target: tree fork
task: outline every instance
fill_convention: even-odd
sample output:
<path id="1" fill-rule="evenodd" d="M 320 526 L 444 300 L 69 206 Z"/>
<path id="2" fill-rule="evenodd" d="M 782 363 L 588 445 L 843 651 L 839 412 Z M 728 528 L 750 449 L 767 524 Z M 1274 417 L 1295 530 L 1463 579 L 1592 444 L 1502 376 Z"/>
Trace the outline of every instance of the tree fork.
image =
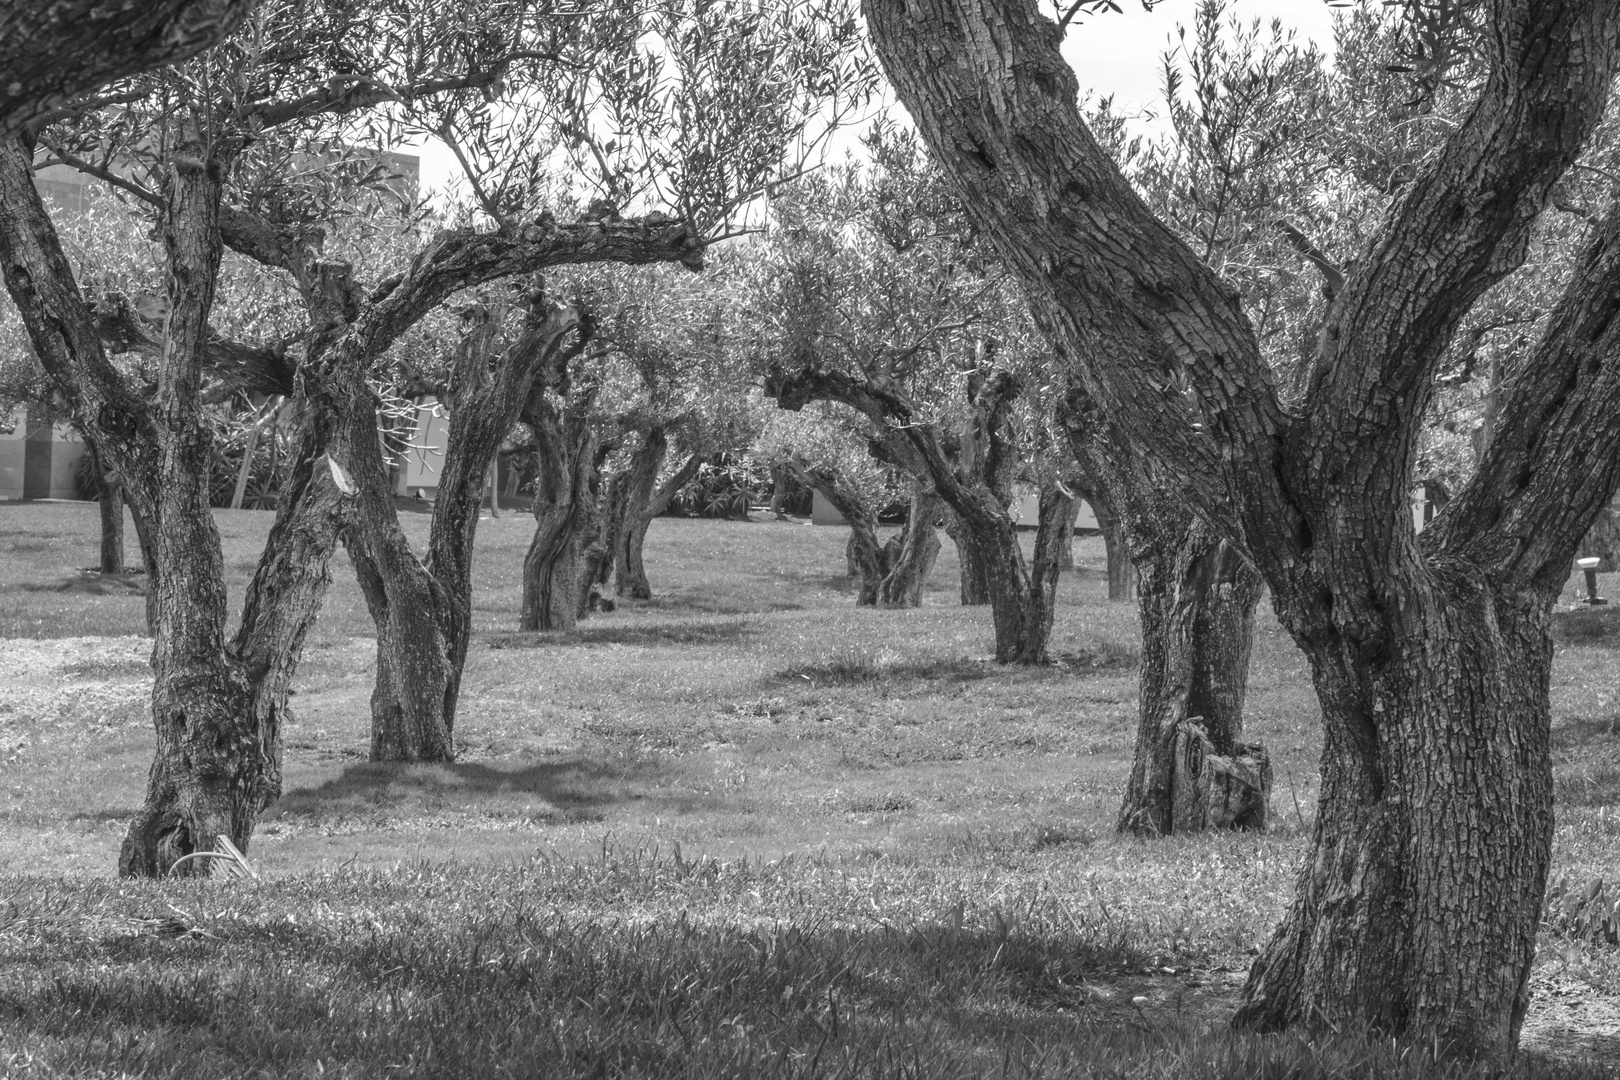
<path id="1" fill-rule="evenodd" d="M 1061 31 L 1028 0 L 865 0 L 867 24 L 887 73 L 955 191 L 1028 290 L 1035 315 L 1083 382 L 1226 539 L 1243 545 L 1272 590 L 1279 619 L 1311 659 L 1324 725 L 1323 779 L 1315 842 L 1289 915 L 1252 970 L 1237 1021 L 1250 1027 L 1368 1028 L 1468 1055 L 1511 1055 L 1522 1020 L 1551 837 L 1548 611 L 1580 537 L 1620 484 L 1620 427 L 1592 420 L 1620 405 L 1620 333 L 1612 317 L 1620 284 L 1614 214 L 1549 320 L 1536 358 L 1507 392 L 1487 461 L 1417 543 L 1410 524 L 1407 491 L 1420 423 L 1448 342 L 1479 296 L 1523 263 L 1530 231 L 1557 181 L 1597 128 L 1616 70 L 1620 7 L 1598 0 L 1494 0 L 1485 45 L 1489 75 L 1474 106 L 1401 192 L 1326 309 L 1303 406 L 1286 410 L 1233 290 L 1148 212 L 1079 117 L 1075 76 L 1060 55 Z"/>
<path id="2" fill-rule="evenodd" d="M 625 524 L 615 558 L 615 588 L 617 595 L 640 600 L 651 600 L 652 593 L 643 558 L 645 540 L 652 520 L 666 512 L 674 498 L 698 473 L 707 457 L 702 452 L 692 452 L 673 474 L 655 488 L 647 502 L 638 504 L 633 498 L 626 514 Z"/>

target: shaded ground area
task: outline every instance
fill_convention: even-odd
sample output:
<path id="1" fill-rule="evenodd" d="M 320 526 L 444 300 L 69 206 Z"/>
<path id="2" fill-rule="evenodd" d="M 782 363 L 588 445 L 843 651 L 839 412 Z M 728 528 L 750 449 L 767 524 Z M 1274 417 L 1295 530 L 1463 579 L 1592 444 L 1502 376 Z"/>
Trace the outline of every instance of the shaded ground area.
<path id="1" fill-rule="evenodd" d="M 482 524 L 475 574 L 475 624 L 453 766 L 377 766 L 365 762 L 375 645 L 364 606 L 343 562 L 305 654 L 285 734 L 285 790 L 248 852 L 265 879 L 256 885 L 133 885 L 109 879 L 119 840 L 141 797 L 152 744 L 142 596 L 77 587 L 94 538 L 92 506 L 74 526 L 52 506 L 40 531 L 14 530 L 0 588 L 0 875 L 0 922 L 0 1075 L 242 1075 L 480 1075 L 510 1061 L 546 1063 L 547 1075 L 1020 1076 L 1441 1076 L 1375 1047 L 1230 1040 L 1223 1027 L 1252 955 L 1282 914 L 1311 825 L 1319 734 L 1304 663 L 1266 612 L 1260 617 L 1249 696 L 1250 735 L 1269 745 L 1277 774 L 1277 827 L 1271 835 L 1136 842 L 1111 831 L 1135 726 L 1136 611 L 1106 601 L 1100 541 L 1079 545 L 1080 571 L 1064 577 L 1050 668 L 1014 671 L 990 663 L 989 612 L 956 605 L 954 559 L 947 549 L 921 610 L 856 610 L 842 568 L 844 532 L 778 523 L 656 522 L 647 549 L 657 600 L 591 618 L 574 635 L 516 633 L 517 571 L 533 524 L 516 515 Z M 1607 644 L 1574 639 L 1559 645 L 1552 684 L 1558 819 L 1554 872 L 1582 884 L 1620 867 L 1620 677 Z M 1617 1054 L 1620 949 L 1544 934 L 1526 1047 L 1564 1056 Z M 270 515 L 222 511 L 219 521 L 238 599 Z M 501 1002 L 485 1023 L 465 1011 L 464 1001 Z"/>

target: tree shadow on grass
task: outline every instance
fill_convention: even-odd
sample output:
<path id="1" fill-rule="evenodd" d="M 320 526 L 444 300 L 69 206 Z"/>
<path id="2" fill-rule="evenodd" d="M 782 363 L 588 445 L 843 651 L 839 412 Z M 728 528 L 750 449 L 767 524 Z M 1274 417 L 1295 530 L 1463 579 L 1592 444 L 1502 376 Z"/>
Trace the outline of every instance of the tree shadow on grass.
<path id="1" fill-rule="evenodd" d="M 1620 717 L 1590 718 L 1574 717 L 1552 725 L 1551 743 L 1553 750 L 1576 752 L 1584 750 L 1620 750 Z"/>
<path id="2" fill-rule="evenodd" d="M 1620 719 L 1612 717 L 1598 718 L 1574 717 L 1555 724 L 1551 732 L 1555 799 L 1562 808 L 1620 806 Z"/>
<path id="3" fill-rule="evenodd" d="M 12 591 L 35 593 L 83 593 L 91 595 L 144 595 L 146 588 L 146 579 L 144 573 L 103 574 L 94 570 L 82 570 L 62 579 L 10 584 L 7 588 Z"/>
<path id="4" fill-rule="evenodd" d="M 915 681 L 958 683 L 972 682 L 998 677 L 1016 677 L 1046 670 L 1056 670 L 1078 676 L 1117 674 L 1134 669 L 1138 662 L 1134 652 L 1105 646 L 1096 650 L 1055 654 L 1046 669 L 997 664 L 987 658 L 963 656 L 954 657 L 932 656 L 908 657 L 890 656 L 879 650 L 857 647 L 846 648 L 821 663 L 791 666 L 765 679 L 767 687 L 801 682 L 820 687 Z"/>
<path id="5" fill-rule="evenodd" d="M 1620 648 L 1620 604 L 1558 610 L 1553 613 L 1553 629 L 1555 640 L 1561 644 L 1610 649 Z"/>
<path id="6" fill-rule="evenodd" d="M 735 642 L 759 632 L 747 619 L 728 619 L 724 621 L 700 622 L 696 621 L 641 625 L 622 623 L 587 624 L 571 632 L 505 633 L 488 635 L 483 638 L 490 649 L 530 649 L 574 645 L 637 645 L 641 646 L 721 644 Z"/>
<path id="7" fill-rule="evenodd" d="M 768 1080 L 842 1075 L 1029 1078 L 1043 1075 L 1348 1077 L 1363 1080 L 1460 1080 L 1477 1069 L 1433 1063 L 1417 1048 L 1357 1037 L 1232 1035 L 1226 1029 L 1242 974 L 1154 966 L 1140 942 L 1077 920 L 1066 908 L 993 910 L 993 926 L 963 925 L 963 904 L 940 912 L 941 922 L 843 926 L 812 910 L 768 923 L 722 906 L 748 896 L 748 882 L 729 884 L 739 870 L 707 859 L 605 850 L 601 864 L 538 863 L 522 877 L 416 867 L 401 875 L 320 881 L 321 915 L 309 917 L 309 884 L 252 891 L 216 917 L 138 898 L 125 915 L 63 921 L 58 933 L 15 949 L 0 1000 L 12 1039 L 52 1050 L 52 1065 L 64 1074 L 159 1072 L 174 1078 L 361 1071 L 377 1061 L 430 1061 L 435 1075 L 655 1076 L 740 1075 Z M 1589 1018 L 1539 1017 L 1540 999 L 1530 1009 L 1544 1036 L 1536 1049 L 1562 1057 L 1613 1052 L 1612 1021 L 1599 1031 Z M 1557 1059 L 1514 1072 L 1529 1077 L 1606 1076 L 1597 1067 L 1545 1072 Z M 633 919 L 591 912 L 628 901 L 646 909 Z"/>
<path id="8" fill-rule="evenodd" d="M 408 818 L 413 811 L 428 811 L 454 807 L 516 812 L 521 803 L 522 816 L 569 821 L 599 820 L 608 806 L 635 798 L 628 785 L 646 777 L 651 765 L 613 765 L 575 760 L 504 768 L 480 764 L 358 763 L 345 767 L 340 774 L 316 786 L 289 791 L 268 810 L 265 817 L 288 816 L 322 819 L 384 813 L 391 818 Z"/>

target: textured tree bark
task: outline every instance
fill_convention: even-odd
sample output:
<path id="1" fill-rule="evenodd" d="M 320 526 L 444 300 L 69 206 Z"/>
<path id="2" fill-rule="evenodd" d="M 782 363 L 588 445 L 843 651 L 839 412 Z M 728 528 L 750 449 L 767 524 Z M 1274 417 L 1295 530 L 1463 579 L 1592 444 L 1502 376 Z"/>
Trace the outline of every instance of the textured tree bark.
<path id="1" fill-rule="evenodd" d="M 706 459 L 702 453 L 693 452 L 670 477 L 653 489 L 649 498 L 643 503 L 632 495 L 620 546 L 616 555 L 616 594 L 638 600 L 650 600 L 652 595 L 643 557 L 645 539 L 652 520 L 665 512 L 675 497 L 697 474 Z"/>
<path id="2" fill-rule="evenodd" d="M 959 602 L 964 606 L 988 605 L 991 601 L 991 590 L 985 554 L 973 532 L 965 526 L 960 517 L 953 512 L 947 514 L 945 528 L 957 551 L 959 571 Z"/>
<path id="3" fill-rule="evenodd" d="M 602 482 L 602 469 L 608 457 L 617 446 L 617 440 L 600 440 L 595 448 L 579 494 L 581 508 L 578 543 L 580 554 L 580 580 L 577 589 L 576 620 L 586 619 L 592 607 L 591 600 L 593 589 L 599 578 L 606 576 L 605 569 L 611 566 L 612 556 L 610 529 Z"/>
<path id="4" fill-rule="evenodd" d="M 326 397 L 334 424 L 343 428 L 351 449 L 350 476 L 357 490 L 357 511 L 343 538 L 376 631 L 377 670 L 371 698 L 371 761 L 454 761 L 453 723 L 460 668 L 453 651 L 465 652 L 467 596 L 454 596 L 414 553 L 399 523 L 380 440 L 375 435 L 379 403 L 358 372 Z M 465 449 L 451 432 L 434 509 L 435 526 L 446 504 L 472 502 L 472 513 L 454 515 L 465 533 L 474 530 L 488 461 L 467 463 Z"/>
<path id="5" fill-rule="evenodd" d="M 147 636 L 157 636 L 158 614 L 155 586 L 157 572 L 156 551 L 151 531 L 144 511 L 135 503 L 125 498 L 124 503 L 129 510 L 130 519 L 134 526 L 146 576 L 145 609 Z"/>
<path id="6" fill-rule="evenodd" d="M 639 545 L 633 543 L 632 533 L 639 528 L 643 537 L 647 526 L 643 524 L 657 492 L 657 479 L 668 450 L 668 440 L 664 429 L 656 424 L 645 435 L 641 444 L 632 456 L 623 481 L 624 486 L 622 524 L 612 548 L 617 595 L 638 599 L 650 599 L 650 590 L 640 558 Z"/>
<path id="7" fill-rule="evenodd" d="M 1135 581 L 1143 644 L 1139 670 L 1139 719 L 1133 766 L 1118 818 L 1119 831 L 1152 836 L 1167 835 L 1186 825 L 1177 820 L 1178 742 L 1188 721 L 1198 722 L 1213 754 L 1231 758 L 1243 752 L 1263 759 L 1264 750 L 1241 742 L 1254 613 L 1264 587 L 1260 577 L 1234 545 L 1223 539 L 1189 509 L 1186 501 L 1152 464 L 1132 452 L 1122 433 L 1082 390 L 1070 391 L 1059 415 L 1071 449 L 1087 478 L 1099 520 L 1118 537 L 1120 560 Z M 1266 809 L 1262 799 L 1258 812 L 1232 824 L 1246 828 L 1264 828 Z"/>
<path id="8" fill-rule="evenodd" d="M 1157 530 L 1140 530 L 1132 547 L 1140 583 L 1139 604 L 1143 643 L 1140 680 L 1139 726 L 1133 767 L 1119 814 L 1119 830 L 1146 835 L 1166 835 L 1176 831 L 1175 790 L 1178 727 L 1189 718 L 1200 722 L 1215 754 L 1231 757 L 1239 753 L 1254 614 L 1262 590 L 1260 579 L 1237 551 L 1190 514 L 1159 521 Z M 1265 827 L 1263 803 L 1258 818 L 1241 821 L 1241 827 Z"/>
<path id="9" fill-rule="evenodd" d="M 1372 1029 L 1470 1055 L 1510 1054 L 1523 1019 L 1552 826 L 1548 753 L 1549 609 L 1578 540 L 1620 484 L 1620 215 L 1608 214 L 1520 380 L 1505 388 L 1496 434 L 1478 473 L 1416 542 L 1406 502 L 1421 420 L 1447 343 L 1483 291 L 1522 264 L 1531 227 L 1557 181 L 1597 127 L 1616 69 L 1620 8 L 1597 0 L 1495 0 L 1483 46 L 1490 73 L 1473 108 L 1395 201 L 1327 307 L 1303 405 L 1285 409 L 1236 296 L 1144 208 L 1082 123 L 1058 28 L 1028 0 L 865 0 L 867 23 L 887 73 L 957 194 L 1025 285 L 1036 316 L 1082 382 L 1226 540 L 1242 543 L 1271 588 L 1279 618 L 1310 659 L 1324 722 L 1323 777 L 1313 854 L 1302 869 L 1293 909 L 1253 968 L 1237 1022 L 1255 1028 Z"/>
<path id="10" fill-rule="evenodd" d="M 0 6 L 0 108 L 0 138 L 11 135 L 53 108 L 121 77 L 184 60 L 222 41 L 256 5 L 256 0 L 68 0 L 42 4 L 11 1 Z"/>
<path id="11" fill-rule="evenodd" d="M 119 856 L 122 875 L 164 874 L 191 852 L 213 850 L 220 835 L 246 851 L 259 812 L 280 794 L 279 732 L 298 652 L 327 583 L 326 564 L 335 541 L 338 495 L 330 480 L 312 489 L 306 466 L 301 517 L 278 520 L 246 598 L 241 629 L 233 642 L 225 642 L 226 601 L 220 544 L 209 506 L 209 446 L 200 398 L 203 347 L 221 249 L 216 225 L 223 163 L 198 147 L 195 156 L 172 165 L 161 229 L 169 267 L 168 361 L 161 370 L 155 407 L 118 450 L 149 465 L 146 485 L 130 488 L 147 523 L 155 570 L 149 583 L 157 614 L 152 707 L 158 742 L 144 805 L 131 822 Z M 206 872 L 202 860 L 186 865 L 187 872 Z M 128 482 L 132 463 L 114 463 Z"/>
<path id="12" fill-rule="evenodd" d="M 523 415 L 534 430 L 539 448 L 534 507 L 536 530 L 524 562 L 520 627 L 525 630 L 571 631 L 576 627 L 581 581 L 581 534 L 583 501 L 598 438 L 595 426 L 588 416 L 588 404 L 562 413 L 541 395 L 536 395 Z"/>
<path id="13" fill-rule="evenodd" d="M 943 503 L 934 492 L 930 483 L 914 478 L 912 495 L 906 525 L 893 555 L 886 557 L 890 567 L 880 584 L 877 601 L 880 606 L 892 608 L 921 607 L 922 592 L 942 546 L 937 534 L 936 523 Z"/>
<path id="14" fill-rule="evenodd" d="M 603 527 L 602 542 L 605 550 L 596 567 L 596 571 L 591 580 L 599 587 L 605 589 L 612 583 L 618 552 L 622 546 L 629 505 L 631 469 L 622 469 L 613 473 L 603 488 Z"/>
<path id="15" fill-rule="evenodd" d="M 1057 557 L 1059 571 L 1073 571 L 1075 567 L 1073 545 L 1075 533 L 1075 521 L 1072 517 L 1063 523 L 1058 540 Z"/>

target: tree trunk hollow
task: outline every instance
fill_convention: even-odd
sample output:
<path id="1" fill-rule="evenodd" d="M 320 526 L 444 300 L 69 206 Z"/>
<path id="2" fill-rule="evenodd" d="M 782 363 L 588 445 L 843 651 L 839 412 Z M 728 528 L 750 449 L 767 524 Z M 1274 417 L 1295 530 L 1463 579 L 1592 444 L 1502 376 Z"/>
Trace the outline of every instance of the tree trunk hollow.
<path id="1" fill-rule="evenodd" d="M 1263 588 L 1258 575 L 1230 545 L 1216 537 L 1203 523 L 1184 511 L 1180 523 L 1160 518 L 1156 533 L 1135 543 L 1143 647 L 1140 669 L 1138 736 L 1132 770 L 1119 815 L 1119 830 L 1144 835 L 1165 835 L 1192 827 L 1197 821 L 1214 828 L 1217 818 L 1204 814 L 1178 815 L 1178 777 L 1186 780 L 1185 727 L 1197 723 L 1210 755 L 1226 760 L 1248 757 L 1264 762 L 1264 749 L 1240 744 L 1255 609 Z M 1263 800 L 1257 813 L 1229 816 L 1231 828 L 1264 829 L 1266 818 Z M 1269 764 L 1255 772 L 1267 776 L 1261 793 L 1269 793 Z"/>

